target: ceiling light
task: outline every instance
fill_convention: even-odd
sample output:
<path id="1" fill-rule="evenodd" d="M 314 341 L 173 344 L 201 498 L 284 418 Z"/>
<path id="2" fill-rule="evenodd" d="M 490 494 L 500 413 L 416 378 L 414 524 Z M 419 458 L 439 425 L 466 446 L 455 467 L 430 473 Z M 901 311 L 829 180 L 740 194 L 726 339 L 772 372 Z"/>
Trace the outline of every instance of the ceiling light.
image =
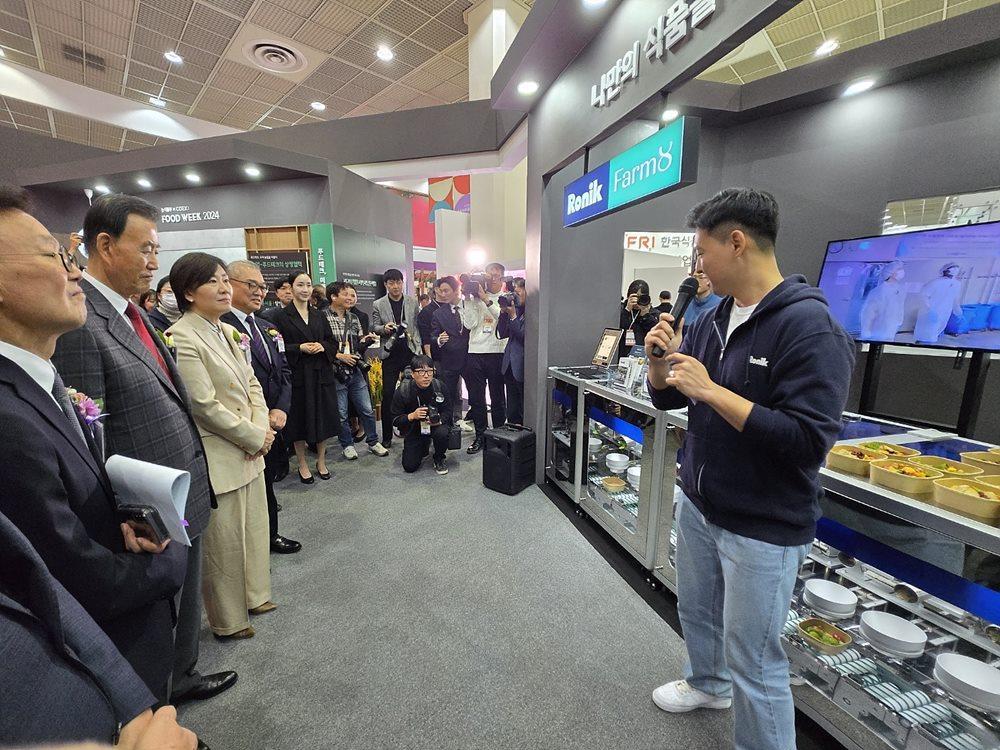
<path id="1" fill-rule="evenodd" d="M 595 8 L 603 6 L 606 2 L 606 0 L 582 0 L 584 7 L 589 8 Z"/>
<path id="2" fill-rule="evenodd" d="M 468 248 L 466 254 L 466 260 L 473 268 L 477 268 L 483 265 L 486 260 L 486 250 L 479 246 L 473 245 Z"/>
<path id="3" fill-rule="evenodd" d="M 875 84 L 875 80 L 870 78 L 862 79 L 851 84 L 843 91 L 843 96 L 851 96 L 870 90 Z"/>
<path id="4" fill-rule="evenodd" d="M 835 51 L 839 46 L 839 42 L 834 39 L 830 39 L 823 42 L 816 50 L 814 54 L 817 57 L 828 55 Z"/>
<path id="5" fill-rule="evenodd" d="M 110 188 L 103 184 L 96 184 L 94 187 L 96 191 L 102 194 L 107 194 L 111 192 Z"/>
<path id="6" fill-rule="evenodd" d="M 253 177 L 258 177 L 261 175 L 261 171 L 258 167 L 254 166 L 244 166 L 244 171 L 248 176 Z"/>
<path id="7" fill-rule="evenodd" d="M 665 109 L 661 115 L 661 120 L 664 122 L 670 122 L 676 119 L 679 115 L 678 110 L 674 109 Z"/>
<path id="8" fill-rule="evenodd" d="M 4 58 L 6 56 L 5 52 L 1 47 L 0 49 L 0 58 Z"/>
<path id="9" fill-rule="evenodd" d="M 144 178 L 137 178 L 136 183 L 140 186 L 147 189 L 152 187 L 151 183 L 148 179 Z"/>
<path id="10" fill-rule="evenodd" d="M 394 53 L 388 46 L 384 45 L 380 45 L 378 49 L 376 54 L 379 59 L 385 62 L 388 62 L 394 59 Z"/>
<path id="11" fill-rule="evenodd" d="M 200 182 L 202 180 L 198 174 L 191 172 L 187 172 L 184 176 L 189 182 L 196 183 Z"/>
<path id="12" fill-rule="evenodd" d="M 167 102 L 160 98 L 153 96 L 149 96 L 149 103 L 157 107 L 161 108 L 165 107 Z"/>
<path id="13" fill-rule="evenodd" d="M 311 108 L 316 111 L 322 111 L 326 109 L 326 105 L 323 103 L 318 101 L 314 101 L 309 104 Z"/>
<path id="14" fill-rule="evenodd" d="M 518 93 L 525 96 L 529 96 L 537 92 L 539 88 L 539 84 L 536 81 L 526 80 L 519 83 L 517 87 Z"/>
<path id="15" fill-rule="evenodd" d="M 183 63 L 183 58 L 178 54 L 174 51 L 168 51 L 164 53 L 164 58 L 170 62 L 174 64 L 179 64 Z"/>

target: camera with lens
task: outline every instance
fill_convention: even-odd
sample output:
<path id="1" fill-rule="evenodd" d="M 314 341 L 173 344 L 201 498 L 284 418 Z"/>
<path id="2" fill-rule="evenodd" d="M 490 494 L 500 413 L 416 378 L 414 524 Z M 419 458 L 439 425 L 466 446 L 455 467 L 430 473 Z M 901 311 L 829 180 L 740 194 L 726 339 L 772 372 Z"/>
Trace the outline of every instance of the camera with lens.
<path id="1" fill-rule="evenodd" d="M 639 294 L 637 300 L 638 306 L 643 307 L 651 305 L 651 298 L 649 294 Z"/>
<path id="2" fill-rule="evenodd" d="M 468 296 L 479 296 L 481 288 L 486 288 L 486 280 L 484 274 L 478 274 L 468 275 L 462 274 L 462 294 Z"/>
<path id="3" fill-rule="evenodd" d="M 352 373 L 352 368 L 337 361 L 333 366 L 333 373 L 335 378 L 340 384 L 345 385 L 350 381 Z"/>
<path id="4" fill-rule="evenodd" d="M 405 340 L 408 326 L 405 321 L 399 323 L 394 331 L 388 337 L 383 347 L 386 353 L 390 352 L 398 341 Z"/>
<path id="5" fill-rule="evenodd" d="M 441 424 L 441 415 L 440 410 L 435 406 L 431 405 L 427 407 L 427 416 L 429 424 L 433 427 Z"/>
<path id="6" fill-rule="evenodd" d="M 501 309 L 505 309 L 515 305 L 516 301 L 515 297 L 513 293 L 506 293 L 499 296 L 498 301 L 499 306 Z"/>

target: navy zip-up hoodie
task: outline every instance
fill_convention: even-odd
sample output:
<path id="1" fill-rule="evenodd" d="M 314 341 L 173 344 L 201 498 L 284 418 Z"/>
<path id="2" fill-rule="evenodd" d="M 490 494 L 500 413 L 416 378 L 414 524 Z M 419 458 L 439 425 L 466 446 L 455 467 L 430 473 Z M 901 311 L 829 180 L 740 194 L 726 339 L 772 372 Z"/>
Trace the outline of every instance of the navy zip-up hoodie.
<path id="1" fill-rule="evenodd" d="M 854 364 L 854 342 L 830 313 L 825 297 L 802 276 L 790 276 L 764 297 L 748 320 L 733 332 L 732 341 L 725 341 L 733 299 L 727 296 L 717 308 L 702 315 L 685 334 L 680 351 L 704 363 L 712 381 L 755 403 L 741 434 L 705 403 L 692 403 L 675 389 L 657 390 L 647 383 L 653 403 L 659 410 L 688 406 L 689 423 L 679 479 L 685 492 L 709 522 L 739 535 L 782 546 L 802 545 L 813 540 L 819 515 L 818 471 L 838 435 Z"/>

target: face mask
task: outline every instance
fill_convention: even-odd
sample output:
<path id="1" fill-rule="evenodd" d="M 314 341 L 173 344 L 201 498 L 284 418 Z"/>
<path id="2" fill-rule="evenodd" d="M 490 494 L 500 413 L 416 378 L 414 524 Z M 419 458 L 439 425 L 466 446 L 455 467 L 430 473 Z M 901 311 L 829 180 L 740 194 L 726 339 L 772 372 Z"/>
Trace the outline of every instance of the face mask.
<path id="1" fill-rule="evenodd" d="M 170 313 L 178 313 L 179 311 L 177 304 L 175 295 L 172 293 L 164 293 L 159 296 L 159 306 L 162 307 L 165 312 Z"/>

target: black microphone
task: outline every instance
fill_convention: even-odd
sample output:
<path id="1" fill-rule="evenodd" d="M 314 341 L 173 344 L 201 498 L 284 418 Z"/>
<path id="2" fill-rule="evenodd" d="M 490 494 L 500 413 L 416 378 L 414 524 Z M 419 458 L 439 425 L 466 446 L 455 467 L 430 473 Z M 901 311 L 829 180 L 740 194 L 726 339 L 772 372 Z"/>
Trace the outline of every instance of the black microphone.
<path id="1" fill-rule="evenodd" d="M 676 298 L 676 302 L 672 310 L 674 318 L 674 329 L 677 329 L 685 314 L 687 309 L 692 301 L 696 296 L 698 291 L 699 283 L 694 277 L 688 277 L 683 281 L 678 290 Z M 652 356 L 658 358 L 662 358 L 666 355 L 666 351 L 658 345 L 654 345 L 651 352 Z"/>

